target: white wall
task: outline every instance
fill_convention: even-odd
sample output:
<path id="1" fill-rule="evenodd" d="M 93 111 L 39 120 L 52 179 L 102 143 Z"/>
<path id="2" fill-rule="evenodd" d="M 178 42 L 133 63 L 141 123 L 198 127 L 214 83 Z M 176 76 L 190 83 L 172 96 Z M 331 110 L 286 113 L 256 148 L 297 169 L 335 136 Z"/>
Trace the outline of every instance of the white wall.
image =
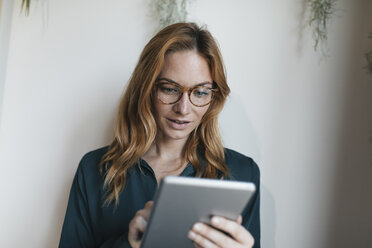
<path id="1" fill-rule="evenodd" d="M 10 28 L 11 26 L 12 17 L 13 1 L 5 0 L 6 1 L 0 0 L 0 125 L 1 123 L 1 113 L 2 99 L 5 81 L 6 70 L 7 68 L 7 64 L 9 45 Z"/>
<path id="2" fill-rule="evenodd" d="M 372 247 L 372 217 L 372 179 L 372 77 L 361 68 L 365 65 L 363 55 L 367 49 L 372 50 L 372 41 L 366 38 L 372 28 L 372 0 L 339 1 L 338 10 L 330 28 L 329 46 L 329 58 L 322 60 L 313 50 L 311 36 L 307 30 L 300 31 L 302 1 L 226 1 L 198 0 L 190 6 L 190 19 L 207 25 L 218 40 L 225 60 L 232 94 L 221 117 L 221 126 L 225 145 L 255 158 L 260 167 L 262 175 L 262 247 L 290 248 L 323 247 Z M 40 0 L 33 5 L 29 18 L 19 14 L 21 0 L 14 2 L 10 36 L 9 48 L 1 48 L 1 54 L 8 52 L 0 127 L 0 193 L 2 201 L 0 208 L 0 247 L 55 247 L 58 242 L 70 187 L 78 162 L 85 152 L 107 144 L 112 136 L 113 119 L 118 100 L 142 49 L 153 33 L 154 24 L 148 15 L 148 1 Z"/>

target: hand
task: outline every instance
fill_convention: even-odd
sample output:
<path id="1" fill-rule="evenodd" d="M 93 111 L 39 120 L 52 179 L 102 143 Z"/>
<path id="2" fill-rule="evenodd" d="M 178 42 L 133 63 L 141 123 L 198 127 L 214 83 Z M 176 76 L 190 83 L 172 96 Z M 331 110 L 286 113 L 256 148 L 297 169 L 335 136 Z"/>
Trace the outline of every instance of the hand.
<path id="1" fill-rule="evenodd" d="M 219 247 L 238 248 L 242 248 L 244 247 L 249 248 L 253 247 L 254 243 L 254 239 L 250 233 L 241 225 L 242 221 L 242 217 L 240 215 L 236 222 L 222 217 L 213 216 L 211 220 L 211 226 L 201 223 L 195 223 L 187 236 L 194 242 L 195 247 L 202 248 L 215 248 Z M 228 233 L 231 237 L 222 232 L 221 231 Z"/>
<path id="2" fill-rule="evenodd" d="M 141 244 L 141 241 L 142 235 L 145 230 L 152 207 L 153 203 L 153 201 L 149 201 L 145 204 L 144 208 L 136 212 L 136 214 L 133 218 L 129 224 L 128 240 L 131 247 L 134 248 L 139 248 Z"/>

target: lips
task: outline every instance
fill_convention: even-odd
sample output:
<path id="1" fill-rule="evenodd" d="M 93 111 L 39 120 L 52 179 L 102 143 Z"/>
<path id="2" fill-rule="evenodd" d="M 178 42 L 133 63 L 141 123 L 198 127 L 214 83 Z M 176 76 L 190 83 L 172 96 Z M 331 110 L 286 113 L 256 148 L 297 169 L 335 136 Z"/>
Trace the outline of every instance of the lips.
<path id="1" fill-rule="evenodd" d="M 182 124 L 189 123 L 189 121 L 176 120 L 170 119 L 169 120 L 178 124 Z"/>
<path id="2" fill-rule="evenodd" d="M 187 127 L 189 125 L 190 121 L 183 120 L 171 119 L 167 119 L 170 126 L 175 129 L 183 129 Z"/>

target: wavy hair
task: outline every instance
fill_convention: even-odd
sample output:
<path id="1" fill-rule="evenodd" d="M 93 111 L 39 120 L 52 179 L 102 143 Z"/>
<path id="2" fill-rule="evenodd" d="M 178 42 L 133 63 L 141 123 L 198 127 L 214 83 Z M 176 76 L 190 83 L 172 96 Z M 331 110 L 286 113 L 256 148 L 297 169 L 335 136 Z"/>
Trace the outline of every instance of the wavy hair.
<path id="1" fill-rule="evenodd" d="M 114 138 L 106 153 L 102 158 L 99 165 L 100 171 L 104 176 L 104 188 L 106 192 L 105 204 L 109 204 L 115 200 L 115 205 L 119 204 L 119 196 L 125 187 L 128 170 L 139 162 L 140 157 L 144 155 L 154 141 L 157 133 L 157 127 L 152 110 L 152 92 L 154 84 L 163 67 L 165 56 L 173 52 L 189 50 L 195 50 L 206 59 L 209 65 L 212 78 L 218 89 L 208 109 L 197 128 L 191 133 L 185 145 L 185 159 L 193 165 L 196 171 L 196 177 L 213 178 L 228 176 L 228 170 L 225 164 L 224 149 L 222 143 L 218 125 L 218 116 L 230 91 L 226 81 L 225 70 L 221 54 L 215 40 L 208 30 L 200 27 L 194 23 L 177 23 L 164 28 L 151 39 L 142 52 L 124 93 L 121 99 L 116 118 Z M 199 160 L 200 156 L 206 161 L 204 170 Z"/>

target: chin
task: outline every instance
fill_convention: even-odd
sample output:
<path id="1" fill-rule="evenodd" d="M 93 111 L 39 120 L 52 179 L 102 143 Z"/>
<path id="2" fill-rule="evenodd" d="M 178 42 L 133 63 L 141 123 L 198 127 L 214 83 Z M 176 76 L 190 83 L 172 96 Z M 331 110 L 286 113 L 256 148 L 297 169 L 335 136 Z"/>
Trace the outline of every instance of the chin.
<path id="1" fill-rule="evenodd" d="M 173 132 L 171 133 L 166 133 L 165 135 L 168 139 L 177 140 L 187 139 L 189 136 L 191 132 L 173 133 Z"/>

